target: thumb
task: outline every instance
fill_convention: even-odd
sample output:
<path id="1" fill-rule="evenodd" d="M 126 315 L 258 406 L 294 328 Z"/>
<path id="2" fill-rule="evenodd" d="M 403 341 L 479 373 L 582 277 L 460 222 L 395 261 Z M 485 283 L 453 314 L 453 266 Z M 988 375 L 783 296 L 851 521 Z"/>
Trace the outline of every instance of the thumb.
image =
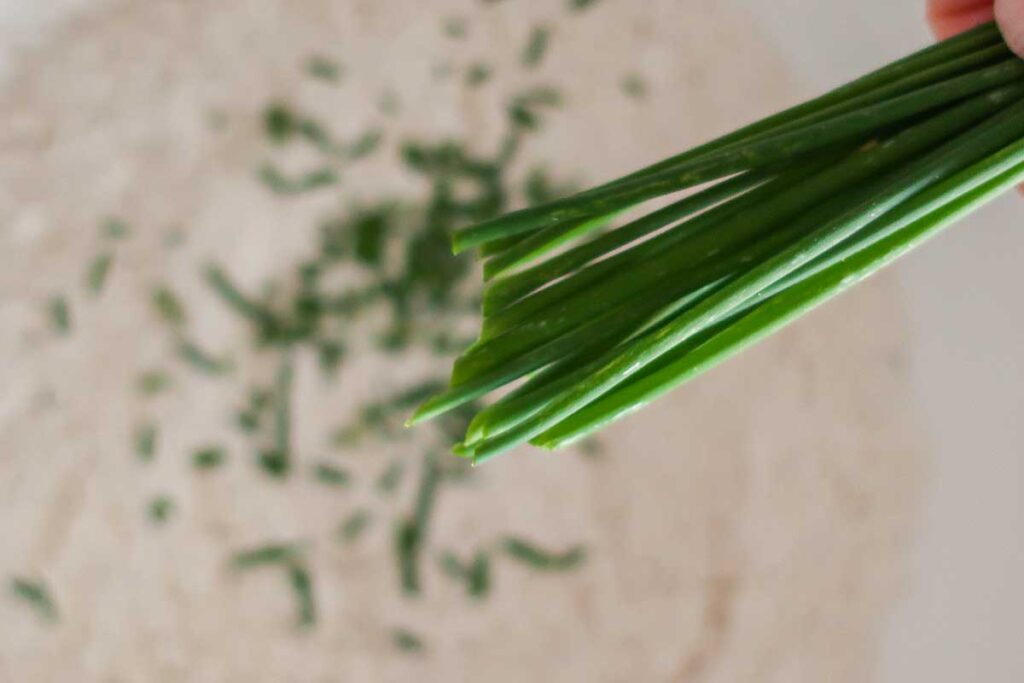
<path id="1" fill-rule="evenodd" d="M 1007 42 L 1017 54 L 1024 58 L 1024 0 L 995 0 L 995 11 L 996 19 Z"/>

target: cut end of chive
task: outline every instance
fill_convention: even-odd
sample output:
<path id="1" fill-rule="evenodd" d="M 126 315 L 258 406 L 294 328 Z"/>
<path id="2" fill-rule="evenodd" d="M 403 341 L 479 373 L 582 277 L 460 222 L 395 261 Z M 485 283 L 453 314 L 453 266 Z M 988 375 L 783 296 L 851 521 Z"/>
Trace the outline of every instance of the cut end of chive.
<path id="1" fill-rule="evenodd" d="M 450 410 L 454 405 L 448 392 L 444 392 L 429 399 L 422 403 L 404 423 L 406 427 L 412 427 L 422 422 L 438 416 Z"/>
<path id="2" fill-rule="evenodd" d="M 474 445 L 483 441 L 487 436 L 488 431 L 486 427 L 486 412 L 481 412 L 474 417 L 468 425 L 463 443 L 468 446 Z"/>
<path id="3" fill-rule="evenodd" d="M 410 428 L 432 417 L 433 415 L 425 410 L 429 401 L 421 406 L 411 415 L 404 421 L 403 426 L 406 428 Z"/>
<path id="4" fill-rule="evenodd" d="M 456 231 L 451 238 L 451 245 L 453 255 L 458 255 L 478 245 L 464 236 L 462 231 Z"/>

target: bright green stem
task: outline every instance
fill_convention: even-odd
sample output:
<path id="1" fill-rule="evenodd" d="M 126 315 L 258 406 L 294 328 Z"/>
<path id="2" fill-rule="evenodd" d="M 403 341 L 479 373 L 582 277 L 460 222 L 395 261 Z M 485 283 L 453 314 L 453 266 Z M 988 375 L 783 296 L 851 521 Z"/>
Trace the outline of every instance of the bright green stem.
<path id="1" fill-rule="evenodd" d="M 945 114 L 902 132 L 892 140 L 866 152 L 856 155 L 800 185 L 780 193 L 757 208 L 756 216 L 746 212 L 672 248 L 655 251 L 650 258 L 632 260 L 643 265 L 632 269 L 622 268 L 580 294 L 540 311 L 526 307 L 533 297 L 510 309 L 502 317 L 502 325 L 491 324 L 499 330 L 509 329 L 508 333 L 482 342 L 466 352 L 456 363 L 452 382 L 460 384 L 502 365 L 531 348 L 570 333 L 582 323 L 609 308 L 633 300 L 640 304 L 665 285 L 698 274 L 697 279 L 687 280 L 686 291 L 729 273 L 746 263 L 756 263 L 766 251 L 755 244 L 755 255 L 745 255 L 737 250 L 774 230 L 775 249 L 783 246 L 793 237 L 794 227 L 785 224 L 795 220 L 798 229 L 809 221 L 798 217 L 835 197 L 841 197 L 845 188 L 864 182 L 946 140 L 950 135 L 1004 107 L 1008 96 L 993 94 L 970 101 Z M 812 212 L 809 228 L 813 230 L 818 219 Z M 1007 89 L 1016 97 L 1020 97 L 1020 88 Z M 728 263 L 727 268 L 713 269 L 717 263 Z M 706 275 L 702 270 L 712 268 Z"/>
<path id="2" fill-rule="evenodd" d="M 756 267 L 682 315 L 653 337 L 636 341 L 614 360 L 574 387 L 564 392 L 530 421 L 492 440 L 485 441 L 475 451 L 475 458 L 483 459 L 505 451 L 544 432 L 637 374 L 702 330 L 711 327 L 727 317 L 748 299 L 840 244 L 874 221 L 935 183 L 1024 136 L 1024 106 L 1018 104 L 901 170 L 888 186 L 862 206 L 843 213 L 814 232 Z"/>
<path id="3" fill-rule="evenodd" d="M 671 355 L 667 362 L 582 409 L 536 438 L 533 443 L 548 448 L 564 447 L 626 415 L 639 409 L 653 400 L 736 354 L 887 265 L 969 213 L 1024 179 L 1024 161 L 916 220 L 909 225 L 845 259 L 839 260 L 767 301 L 764 305 L 709 340 L 695 345 L 687 345 Z"/>
<path id="4" fill-rule="evenodd" d="M 740 144 L 713 142 L 714 149 L 687 153 L 682 157 L 659 164 L 657 171 L 649 169 L 587 192 L 541 206 L 521 210 L 458 232 L 453 240 L 456 252 L 495 239 L 590 216 L 604 215 L 647 199 L 786 158 L 790 158 L 861 134 L 944 105 L 970 95 L 1018 79 L 1024 72 L 1024 64 L 1014 57 L 996 65 L 960 75 L 899 96 L 820 120 L 811 117 L 811 121 L 781 128 L 782 132 L 749 137 Z"/>

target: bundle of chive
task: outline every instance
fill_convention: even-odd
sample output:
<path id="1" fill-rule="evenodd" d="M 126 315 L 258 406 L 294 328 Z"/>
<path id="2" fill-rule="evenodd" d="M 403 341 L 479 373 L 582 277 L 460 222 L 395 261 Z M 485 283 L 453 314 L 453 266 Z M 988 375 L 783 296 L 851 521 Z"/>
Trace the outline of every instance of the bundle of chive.
<path id="1" fill-rule="evenodd" d="M 525 441 L 555 449 L 587 435 L 669 391 L 762 338 L 889 263 L 1024 178 L 1024 62 L 1012 53 L 991 23 L 896 62 L 825 95 L 612 182 L 542 206 L 521 210 L 456 233 L 454 251 L 481 247 L 486 283 L 481 337 L 456 360 L 449 389 L 424 403 L 409 422 L 428 419 L 511 383 L 521 382 L 475 416 L 456 452 L 478 463 Z M 673 203 L 615 229 L 606 229 L 617 214 L 657 197 L 696 188 Z"/>

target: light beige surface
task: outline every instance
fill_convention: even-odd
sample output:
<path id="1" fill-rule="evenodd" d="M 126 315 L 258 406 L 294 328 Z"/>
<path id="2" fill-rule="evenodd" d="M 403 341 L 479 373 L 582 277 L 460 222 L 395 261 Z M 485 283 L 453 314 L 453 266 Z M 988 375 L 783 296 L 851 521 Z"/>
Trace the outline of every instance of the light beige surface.
<path id="1" fill-rule="evenodd" d="M 191 473 L 185 457 L 198 435 L 225 435 L 223 408 L 234 398 L 202 379 L 185 383 L 155 406 L 168 430 L 163 461 L 146 472 L 133 463 L 125 436 L 141 409 L 128 387 L 138 371 L 167 357 L 166 341 L 147 310 L 148 283 L 168 277 L 193 296 L 203 289 L 194 266 L 210 256 L 228 260 L 243 281 L 253 283 L 309 248 L 311 222 L 337 200 L 273 201 L 251 178 L 262 156 L 257 115 L 270 95 L 314 104 L 342 137 L 362 133 L 383 90 L 394 87 L 405 101 L 401 126 L 410 132 L 457 133 L 486 146 L 498 131 L 502 93 L 529 80 L 508 73 L 492 88 L 464 95 L 456 85 L 434 88 L 430 68 L 454 48 L 439 35 L 440 16 L 477 6 L 467 1 L 139 2 L 111 3 L 55 25 L 16 61 L 0 94 L 0 454 L 0 575 L 40 573 L 49 579 L 64 616 L 58 628 L 44 628 L 10 600 L 0 603 L 0 680 L 21 681 L 541 680 L 862 681 L 870 674 L 878 635 L 895 592 L 917 487 L 903 376 L 901 312 L 887 277 L 872 281 L 788 331 L 612 430 L 603 463 L 527 451 L 486 468 L 477 485 L 442 498 L 436 534 L 440 543 L 466 549 L 503 531 L 520 531 L 552 544 L 584 538 L 593 557 L 577 578 L 536 576 L 502 564 L 492 599 L 474 607 L 434 575 L 422 602 L 406 605 L 395 591 L 386 533 L 353 550 L 323 542 L 350 503 L 299 482 L 275 487 L 242 465 L 206 478 Z M 560 20 L 541 78 L 565 85 L 569 103 L 530 152 L 592 181 L 632 167 L 791 102 L 796 95 L 787 67 L 747 18 L 712 0 L 603 1 L 585 16 Z M 223 564 L 228 551 L 269 536 L 315 538 L 314 559 L 323 623 L 314 634 L 291 632 L 288 596 L 273 577 L 230 578 Z M 123 214 L 135 228 L 99 304 L 79 298 L 74 343 L 51 340 L 39 310 L 51 290 L 76 288 L 83 263 L 95 251 L 97 218 L 110 213 Z M 493 54 L 508 72 L 534 19 L 562 17 L 561 3 L 509 1 L 480 14 L 460 55 Z M 351 397 L 324 390 L 306 365 L 300 368 L 300 452 L 320 450 L 322 433 L 301 427 L 345 411 Z M 339 55 L 352 75 L 336 94 L 294 75 L 313 49 Z M 199 334 L 219 348 L 244 349 L 244 335 L 216 305 L 194 311 Z M 420 660 L 395 656 L 386 636 L 393 624 L 409 624 L 430 635 L 431 652 Z M 141 510 L 156 490 L 171 490 L 183 508 L 176 522 L 154 534 Z M 346 185 L 355 194 L 408 186 L 378 163 Z M 620 95 L 621 62 L 646 74 L 653 95 L 644 107 Z M 382 373 L 401 374 L 405 368 L 370 363 L 346 375 L 344 386 L 370 392 Z M 190 239 L 173 257 L 159 247 L 168 226 L 183 226 Z M 211 132 L 206 115 L 217 108 L 230 115 L 227 133 Z M 242 370 L 258 377 L 270 369 L 253 357 Z"/>

